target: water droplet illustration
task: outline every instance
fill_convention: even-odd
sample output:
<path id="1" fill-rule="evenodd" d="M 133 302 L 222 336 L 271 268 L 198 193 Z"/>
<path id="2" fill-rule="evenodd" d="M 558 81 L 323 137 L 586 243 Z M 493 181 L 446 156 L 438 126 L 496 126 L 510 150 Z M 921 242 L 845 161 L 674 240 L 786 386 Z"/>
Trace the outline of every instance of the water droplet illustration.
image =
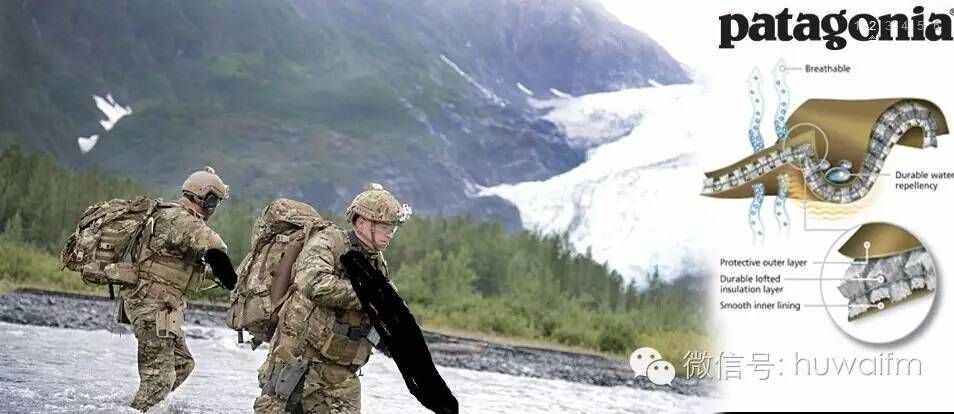
<path id="1" fill-rule="evenodd" d="M 842 167 L 835 167 L 828 170 L 825 174 L 825 179 L 829 182 L 835 184 L 841 184 L 845 183 L 851 179 L 850 170 L 846 168 Z"/>

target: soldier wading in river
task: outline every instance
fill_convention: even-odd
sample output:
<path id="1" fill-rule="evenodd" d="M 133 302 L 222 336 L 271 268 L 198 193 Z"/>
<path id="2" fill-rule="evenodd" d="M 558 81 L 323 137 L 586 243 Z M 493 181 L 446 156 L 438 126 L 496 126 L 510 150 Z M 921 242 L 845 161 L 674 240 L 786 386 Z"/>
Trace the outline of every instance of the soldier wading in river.
<path id="1" fill-rule="evenodd" d="M 388 276 L 387 268 L 382 252 L 389 244 L 397 228 L 410 216 L 410 207 L 402 204 L 380 185 L 372 184 L 368 190 L 357 195 L 345 212 L 353 228 L 346 232 L 332 225 L 310 235 L 293 267 L 293 280 L 287 300 L 282 307 L 271 351 L 260 371 L 261 395 L 254 403 L 255 412 L 260 414 L 289 412 L 350 414 L 360 412 L 360 384 L 357 372 L 368 361 L 373 343 L 367 338 L 372 331 L 371 323 L 341 265 L 340 257 L 351 250 L 365 255 L 372 266 Z"/>
<path id="2" fill-rule="evenodd" d="M 234 274 L 225 252 L 226 246 L 221 237 L 205 223 L 214 212 L 219 202 L 228 198 L 228 188 L 212 169 L 208 168 L 191 174 L 182 185 L 182 196 L 176 203 L 160 203 L 148 227 L 150 232 L 142 252 L 143 259 L 138 269 L 139 282 L 134 286 L 124 287 L 120 292 L 124 305 L 124 309 L 138 342 L 138 369 L 141 383 L 130 406 L 142 412 L 157 404 L 186 380 L 194 366 L 194 360 L 185 342 L 181 326 L 185 307 L 183 296 L 193 280 L 205 275 L 206 263 L 212 266 L 222 285 L 231 290 L 235 283 Z M 231 272 L 219 272 L 224 264 Z"/>

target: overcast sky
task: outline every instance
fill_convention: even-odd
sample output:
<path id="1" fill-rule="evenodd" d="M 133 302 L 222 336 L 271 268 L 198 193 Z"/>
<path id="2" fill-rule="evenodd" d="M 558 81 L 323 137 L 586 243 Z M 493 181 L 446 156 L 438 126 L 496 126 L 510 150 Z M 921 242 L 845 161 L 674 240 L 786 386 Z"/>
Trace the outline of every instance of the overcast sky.
<path id="1" fill-rule="evenodd" d="M 706 12 L 688 4 L 675 8 L 679 11 L 674 12 L 671 1 L 663 2 L 645 2 L 630 0 L 601 0 L 607 10 L 614 14 L 623 22 L 645 33 L 658 42 L 680 62 L 691 65 L 698 63 L 702 55 L 714 52 L 705 48 L 712 42 L 705 41 L 709 38 L 715 41 L 715 34 L 707 36 L 708 25 L 704 28 L 689 23 L 695 21 Z"/>
<path id="2" fill-rule="evenodd" d="M 711 62 L 718 52 L 719 32 L 718 16 L 730 11 L 747 11 L 753 8 L 752 2 L 733 2 L 731 7 L 717 2 L 680 2 L 676 0 L 649 3 L 633 0 L 601 0 L 606 9 L 621 21 L 648 35 L 665 48 L 677 60 L 695 70 L 702 69 L 702 66 Z"/>

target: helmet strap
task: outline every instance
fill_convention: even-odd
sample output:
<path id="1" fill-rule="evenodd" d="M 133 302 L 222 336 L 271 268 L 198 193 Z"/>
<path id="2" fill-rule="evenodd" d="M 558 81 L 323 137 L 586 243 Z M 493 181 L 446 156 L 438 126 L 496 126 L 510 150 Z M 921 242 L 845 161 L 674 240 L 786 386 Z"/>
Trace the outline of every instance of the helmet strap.
<path id="1" fill-rule="evenodd" d="M 371 248 L 372 252 L 376 252 L 377 250 L 377 243 L 375 229 L 375 223 L 371 222 L 370 224 L 371 238 Z"/>
<path id="2" fill-rule="evenodd" d="M 199 201 L 197 196 L 193 194 L 189 193 L 183 193 L 183 199 L 187 201 L 185 207 L 194 213 L 200 216 L 204 221 L 208 221 L 210 217 L 212 212 L 203 207 L 203 203 Z"/>
<path id="3" fill-rule="evenodd" d="M 360 236 L 359 239 L 365 246 L 369 252 L 373 253 L 377 253 L 384 249 L 378 249 L 377 244 L 376 238 L 377 234 L 375 230 L 376 224 L 374 221 L 360 215 L 356 215 L 355 222 L 356 224 L 359 217 L 366 225 L 369 229 L 369 234 L 365 234 L 370 240 L 362 240 Z M 357 228 L 357 226 L 354 226 L 357 233 L 361 233 Z"/>

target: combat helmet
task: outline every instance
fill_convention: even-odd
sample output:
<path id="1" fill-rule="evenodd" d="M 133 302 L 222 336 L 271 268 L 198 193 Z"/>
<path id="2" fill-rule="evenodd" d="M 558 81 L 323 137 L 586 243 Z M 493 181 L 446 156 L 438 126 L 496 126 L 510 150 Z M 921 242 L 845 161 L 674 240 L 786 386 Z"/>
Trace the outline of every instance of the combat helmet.
<path id="1" fill-rule="evenodd" d="M 182 185 L 182 189 L 183 193 L 191 194 L 203 200 L 209 193 L 215 194 L 220 199 L 225 200 L 229 198 L 229 188 L 216 173 L 212 167 L 206 166 L 204 169 L 194 172 L 186 179 Z"/>
<path id="2" fill-rule="evenodd" d="M 388 191 L 384 189 L 382 185 L 375 183 L 371 183 L 366 190 L 358 194 L 353 200 L 345 212 L 349 222 L 354 223 L 355 219 L 360 216 L 375 222 L 385 223 L 395 225 L 400 225 L 407 221 L 412 213 L 411 207 L 406 204 L 402 204 Z"/>
<path id="3" fill-rule="evenodd" d="M 212 167 L 207 166 L 202 170 L 196 171 L 187 178 L 182 185 L 182 191 L 185 196 L 192 198 L 203 208 L 212 213 L 220 200 L 227 200 L 229 197 L 229 188 L 215 172 Z"/>

